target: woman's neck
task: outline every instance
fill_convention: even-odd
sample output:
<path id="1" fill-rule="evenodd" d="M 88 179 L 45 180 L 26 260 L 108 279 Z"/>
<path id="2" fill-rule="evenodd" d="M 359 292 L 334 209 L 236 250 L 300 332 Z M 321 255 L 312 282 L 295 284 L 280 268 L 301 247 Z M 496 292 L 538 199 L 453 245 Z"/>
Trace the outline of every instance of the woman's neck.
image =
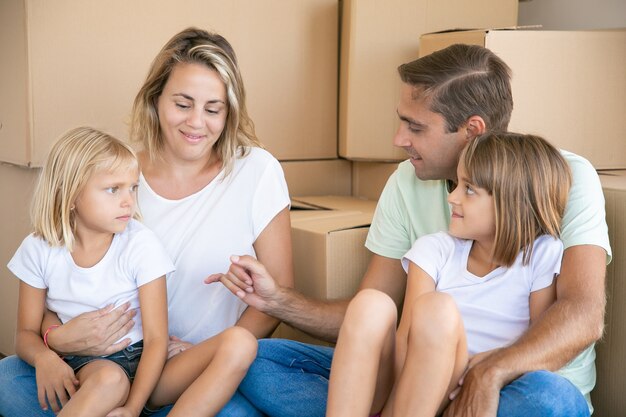
<path id="1" fill-rule="evenodd" d="M 201 190 L 205 187 L 218 176 L 222 168 L 222 164 L 217 155 L 213 152 L 208 160 L 188 161 L 183 161 L 171 158 L 166 156 L 162 159 L 151 160 L 144 151 L 138 155 L 141 163 L 143 176 L 155 192 L 165 198 L 174 200 L 184 198 Z"/>

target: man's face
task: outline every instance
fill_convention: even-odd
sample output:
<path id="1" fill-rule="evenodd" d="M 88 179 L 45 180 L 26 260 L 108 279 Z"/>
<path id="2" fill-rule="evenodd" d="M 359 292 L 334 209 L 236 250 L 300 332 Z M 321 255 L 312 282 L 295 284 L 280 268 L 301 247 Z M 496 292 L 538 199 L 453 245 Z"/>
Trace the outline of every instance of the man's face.
<path id="1" fill-rule="evenodd" d="M 403 82 L 397 112 L 401 122 L 393 141 L 394 145 L 402 148 L 406 151 L 415 170 L 416 176 L 422 180 L 447 179 L 456 181 L 456 170 L 459 157 L 462 150 L 468 141 L 468 130 L 464 127 L 459 128 L 457 132 L 447 132 L 443 116 L 430 110 L 429 98 L 422 94 L 420 89 Z"/>

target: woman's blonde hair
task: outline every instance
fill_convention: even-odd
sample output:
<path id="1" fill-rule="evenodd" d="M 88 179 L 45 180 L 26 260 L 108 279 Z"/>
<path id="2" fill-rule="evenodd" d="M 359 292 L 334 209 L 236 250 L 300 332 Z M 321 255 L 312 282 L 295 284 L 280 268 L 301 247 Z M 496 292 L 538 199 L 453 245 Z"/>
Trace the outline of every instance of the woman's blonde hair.
<path id="1" fill-rule="evenodd" d="M 94 173 L 101 170 L 113 171 L 121 167 L 130 169 L 135 168 L 139 169 L 137 158 L 131 147 L 117 139 L 107 134 L 89 127 L 78 127 L 67 132 L 57 140 L 50 151 L 35 188 L 31 210 L 31 217 L 35 236 L 41 237 L 52 246 L 64 246 L 71 251 L 75 240 L 75 215 L 73 207 L 85 184 Z M 140 218 L 137 211 L 134 218 Z"/>
<path id="2" fill-rule="evenodd" d="M 227 89 L 227 115 L 224 129 L 215 145 L 215 150 L 223 164 L 226 175 L 231 172 L 235 157 L 245 155 L 246 151 L 245 147 L 253 146 L 262 147 L 255 134 L 253 122 L 248 115 L 245 102 L 245 92 L 235 53 L 229 42 L 220 35 L 192 27 L 182 31 L 169 40 L 152 62 L 148 75 L 134 101 L 131 118 L 130 135 L 132 142 L 141 143 L 152 161 L 159 157 L 163 148 L 163 140 L 157 106 L 159 99 L 174 67 L 181 63 L 196 63 L 216 71 Z"/>
<path id="3" fill-rule="evenodd" d="M 496 261 L 507 266 L 511 266 L 521 250 L 523 253 L 523 263 L 527 264 L 531 258 L 534 239 L 544 234 L 558 237 L 571 183 L 571 174 L 568 164 L 558 150 L 541 137 L 514 133 L 487 133 L 471 141 L 461 155 L 468 177 L 473 184 L 486 190 L 494 198 L 496 227 L 493 256 Z"/>

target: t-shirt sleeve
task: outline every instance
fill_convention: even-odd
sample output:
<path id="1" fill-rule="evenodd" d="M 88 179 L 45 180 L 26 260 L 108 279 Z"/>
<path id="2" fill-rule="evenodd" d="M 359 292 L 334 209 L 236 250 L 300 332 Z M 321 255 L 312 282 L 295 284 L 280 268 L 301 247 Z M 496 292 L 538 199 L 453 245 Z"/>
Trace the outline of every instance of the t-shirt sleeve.
<path id="1" fill-rule="evenodd" d="M 255 192 L 252 204 L 252 220 L 254 236 L 255 240 L 260 235 L 265 228 L 278 213 L 286 207 L 290 207 L 290 201 L 288 189 L 282 168 L 277 160 L 272 157 L 259 179 Z"/>
<path id="2" fill-rule="evenodd" d="M 408 274 L 409 263 L 411 262 L 418 266 L 428 274 L 433 279 L 435 283 L 438 283 L 441 269 L 442 270 L 449 255 L 453 249 L 454 242 L 450 237 L 443 233 L 437 233 L 424 236 L 418 239 L 402 259 L 402 266 Z"/>
<path id="3" fill-rule="evenodd" d="M 594 245 L 602 247 L 607 252 L 607 265 L 611 259 L 611 249 L 609 241 L 605 210 L 605 201 L 600 181 L 596 171 L 588 161 L 581 157 L 567 152 L 562 152 L 568 162 L 571 170 L 573 179 L 564 216 L 562 223 L 561 238 L 564 248 L 580 245 Z"/>
<path id="4" fill-rule="evenodd" d="M 399 172 L 397 169 L 389 178 L 380 196 L 366 240 L 365 246 L 372 252 L 378 255 L 394 259 L 401 259 L 410 247 L 411 240 L 409 232 L 406 227 L 407 222 L 402 211 L 404 204 L 398 183 L 398 178 Z"/>
<path id="5" fill-rule="evenodd" d="M 560 273 L 563 251 L 563 243 L 558 239 L 553 238 L 549 236 L 541 236 L 535 242 L 531 259 L 532 271 L 531 293 L 532 292 L 545 288 L 552 284 L 554 277 Z"/>
<path id="6" fill-rule="evenodd" d="M 45 279 L 45 267 L 47 258 L 45 249 L 47 245 L 43 240 L 35 237 L 31 234 L 25 238 L 10 261 L 7 266 L 10 271 L 19 279 L 29 285 L 36 288 L 44 289 L 48 286 Z"/>
<path id="7" fill-rule="evenodd" d="M 175 270 L 175 266 L 159 240 L 153 232 L 145 227 L 133 234 L 131 241 L 129 255 L 124 262 L 130 263 L 132 276 L 134 277 L 138 287 L 148 283 Z"/>

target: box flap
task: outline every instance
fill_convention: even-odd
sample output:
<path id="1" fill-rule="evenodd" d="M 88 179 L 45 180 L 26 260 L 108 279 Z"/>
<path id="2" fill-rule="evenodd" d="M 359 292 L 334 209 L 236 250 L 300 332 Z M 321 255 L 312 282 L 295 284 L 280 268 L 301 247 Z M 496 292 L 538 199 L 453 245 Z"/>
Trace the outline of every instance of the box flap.
<path id="1" fill-rule="evenodd" d="M 292 206 L 291 217 L 293 229 L 305 230 L 310 232 L 323 234 L 337 231 L 346 230 L 363 227 L 368 227 L 371 223 L 376 205 L 375 201 L 343 196 L 306 196 L 292 198 Z M 300 209 L 293 209 L 293 207 L 299 207 Z"/>
<path id="2" fill-rule="evenodd" d="M 613 190 L 626 191 L 626 170 L 608 170 L 604 171 L 598 171 L 599 175 L 603 190 L 604 189 Z"/>

